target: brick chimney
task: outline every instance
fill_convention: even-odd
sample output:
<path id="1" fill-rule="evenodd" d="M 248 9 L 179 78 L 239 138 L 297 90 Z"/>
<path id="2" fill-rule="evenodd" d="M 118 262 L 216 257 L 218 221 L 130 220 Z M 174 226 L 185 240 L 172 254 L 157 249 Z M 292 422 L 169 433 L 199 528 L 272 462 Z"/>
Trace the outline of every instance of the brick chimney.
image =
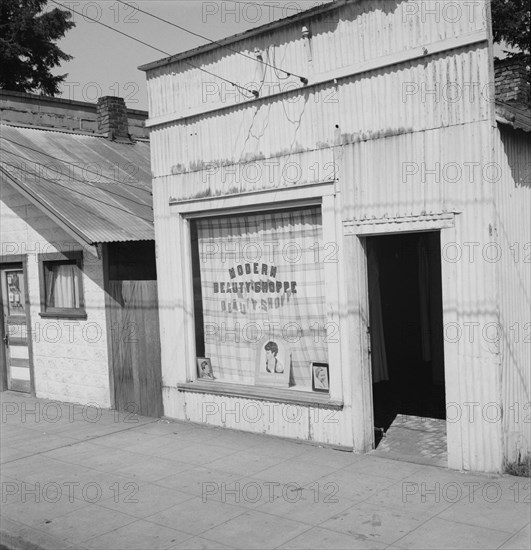
<path id="1" fill-rule="evenodd" d="M 109 139 L 130 139 L 128 125 L 128 118 L 127 109 L 123 98 L 114 96 L 105 96 L 98 99 L 97 105 L 98 123 L 98 132 L 107 134 Z"/>
<path id="2" fill-rule="evenodd" d="M 513 101 L 527 104 L 530 100 L 530 85 L 528 80 L 528 76 L 524 60 L 516 58 L 495 59 L 495 94 L 496 100 L 507 102 Z"/>

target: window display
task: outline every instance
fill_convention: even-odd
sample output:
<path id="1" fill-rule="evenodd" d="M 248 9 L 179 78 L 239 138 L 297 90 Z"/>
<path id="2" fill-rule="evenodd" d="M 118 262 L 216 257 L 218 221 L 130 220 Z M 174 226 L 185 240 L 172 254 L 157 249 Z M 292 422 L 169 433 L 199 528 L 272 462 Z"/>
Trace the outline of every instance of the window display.
<path id="1" fill-rule="evenodd" d="M 266 213 L 198 219 L 192 222 L 192 228 L 196 330 L 196 344 L 198 356 L 209 358 L 217 381 L 312 390 L 312 362 L 328 362 L 321 212 L 319 206 L 304 209 L 276 211 Z"/>

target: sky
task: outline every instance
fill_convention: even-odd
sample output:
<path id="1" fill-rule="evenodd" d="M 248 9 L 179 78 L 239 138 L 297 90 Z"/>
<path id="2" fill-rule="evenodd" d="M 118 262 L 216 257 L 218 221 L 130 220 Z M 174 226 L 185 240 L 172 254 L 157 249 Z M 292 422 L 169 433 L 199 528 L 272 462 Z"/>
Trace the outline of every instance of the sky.
<path id="1" fill-rule="evenodd" d="M 197 47 L 208 42 L 153 18 L 139 11 L 144 10 L 214 40 L 230 36 L 332 0 L 130 0 L 125 0 L 130 6 L 123 5 L 117 0 L 55 0 L 64 6 L 79 13 L 70 12 L 76 25 L 57 43 L 63 51 L 73 56 L 72 60 L 53 70 L 54 74 L 69 73 L 61 88 L 61 98 L 92 102 L 105 95 L 116 95 L 124 98 L 129 108 L 147 110 L 147 94 L 145 73 L 138 70 L 138 66 L 166 57 L 166 55 L 121 35 L 113 29 L 126 33 L 170 54 L 174 54 Z M 48 0 L 46 10 L 54 9 L 58 5 Z M 495 45 L 495 55 L 504 56 L 501 48 Z M 90 19 L 94 19 L 112 28 L 107 28 Z"/>
<path id="2" fill-rule="evenodd" d="M 136 69 L 140 65 L 166 57 L 163 53 L 153 50 L 91 20 L 95 19 L 113 28 L 133 36 L 168 53 L 173 54 L 192 49 L 208 42 L 139 12 L 137 8 L 149 12 L 214 40 L 220 39 L 293 14 L 331 0 L 264 0 L 260 2 L 212 0 L 125 0 L 135 8 L 128 7 L 115 0 L 56 0 L 66 7 L 82 14 L 71 13 L 76 26 L 57 42 L 60 48 L 75 58 L 53 70 L 54 74 L 69 73 L 62 87 L 62 98 L 96 103 L 98 97 L 106 95 L 117 95 L 125 98 L 128 108 L 147 110 L 147 95 L 145 73 Z M 59 6 L 48 0 L 47 6 L 49 10 Z"/>

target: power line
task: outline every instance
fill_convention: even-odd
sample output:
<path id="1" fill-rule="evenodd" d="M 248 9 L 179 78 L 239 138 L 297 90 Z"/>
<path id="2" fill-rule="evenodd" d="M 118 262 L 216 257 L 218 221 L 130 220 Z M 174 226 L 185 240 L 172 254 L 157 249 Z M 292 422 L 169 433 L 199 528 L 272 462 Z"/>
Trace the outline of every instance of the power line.
<path id="1" fill-rule="evenodd" d="M 117 29 L 98 20 L 64 5 L 54 0 L 49 1 L 63 8 L 68 11 L 69 10 L 83 17 L 99 24 L 103 26 L 135 41 L 141 44 L 159 52 L 169 57 L 173 55 L 163 50 Z M 237 84 L 225 78 L 182 59 L 182 62 L 190 66 L 214 77 L 224 81 L 232 85 L 241 90 L 251 93 L 256 99 L 259 93 L 255 90 L 251 90 Z"/>
<path id="2" fill-rule="evenodd" d="M 150 12 L 144 10 L 136 6 L 131 5 L 123 0 L 116 0 L 120 3 L 132 8 L 153 18 L 168 24 L 183 31 L 217 45 L 244 57 L 250 59 L 255 62 L 257 62 L 282 72 L 288 76 L 296 76 L 304 84 L 308 84 L 308 79 L 292 72 L 277 67 L 259 58 L 255 58 L 220 42 L 212 39 L 199 33 L 195 32 L 173 22 L 169 21 Z"/>
<path id="3" fill-rule="evenodd" d="M 59 162 L 61 162 L 83 170 L 89 173 L 91 173 L 107 179 L 110 181 L 115 182 L 121 185 L 128 186 L 152 194 L 151 190 L 144 187 L 138 186 L 112 178 L 103 174 L 100 174 L 97 172 L 84 167 L 80 167 L 74 163 L 63 159 L 60 159 L 54 156 L 39 150 L 33 148 L 10 139 L 0 135 L 0 138 L 6 141 L 16 145 L 53 159 Z"/>
<path id="4" fill-rule="evenodd" d="M 36 178 L 40 179 L 59 186 L 73 193 L 75 193 L 88 198 L 94 201 L 105 205 L 118 210 L 125 212 L 130 215 L 134 216 L 147 222 L 153 225 L 153 220 L 148 219 L 141 216 L 124 208 L 121 208 L 107 201 L 104 201 L 76 190 L 70 187 L 63 185 L 56 181 L 40 176 L 37 174 L 24 169 L 18 166 L 14 165 L 2 160 L 1 163 L 7 166 L 9 166 Z M 67 202 L 73 202 L 67 200 L 66 198 Z"/>

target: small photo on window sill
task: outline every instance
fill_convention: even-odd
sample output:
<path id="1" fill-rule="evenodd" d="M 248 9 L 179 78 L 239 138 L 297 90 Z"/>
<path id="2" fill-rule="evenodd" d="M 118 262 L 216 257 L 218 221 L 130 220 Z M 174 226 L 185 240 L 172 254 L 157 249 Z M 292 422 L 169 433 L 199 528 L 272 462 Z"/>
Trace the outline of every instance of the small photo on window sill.
<path id="1" fill-rule="evenodd" d="M 329 392 L 329 367 L 327 363 L 312 362 L 311 366 L 312 370 L 312 387 L 313 391 L 320 392 Z"/>

